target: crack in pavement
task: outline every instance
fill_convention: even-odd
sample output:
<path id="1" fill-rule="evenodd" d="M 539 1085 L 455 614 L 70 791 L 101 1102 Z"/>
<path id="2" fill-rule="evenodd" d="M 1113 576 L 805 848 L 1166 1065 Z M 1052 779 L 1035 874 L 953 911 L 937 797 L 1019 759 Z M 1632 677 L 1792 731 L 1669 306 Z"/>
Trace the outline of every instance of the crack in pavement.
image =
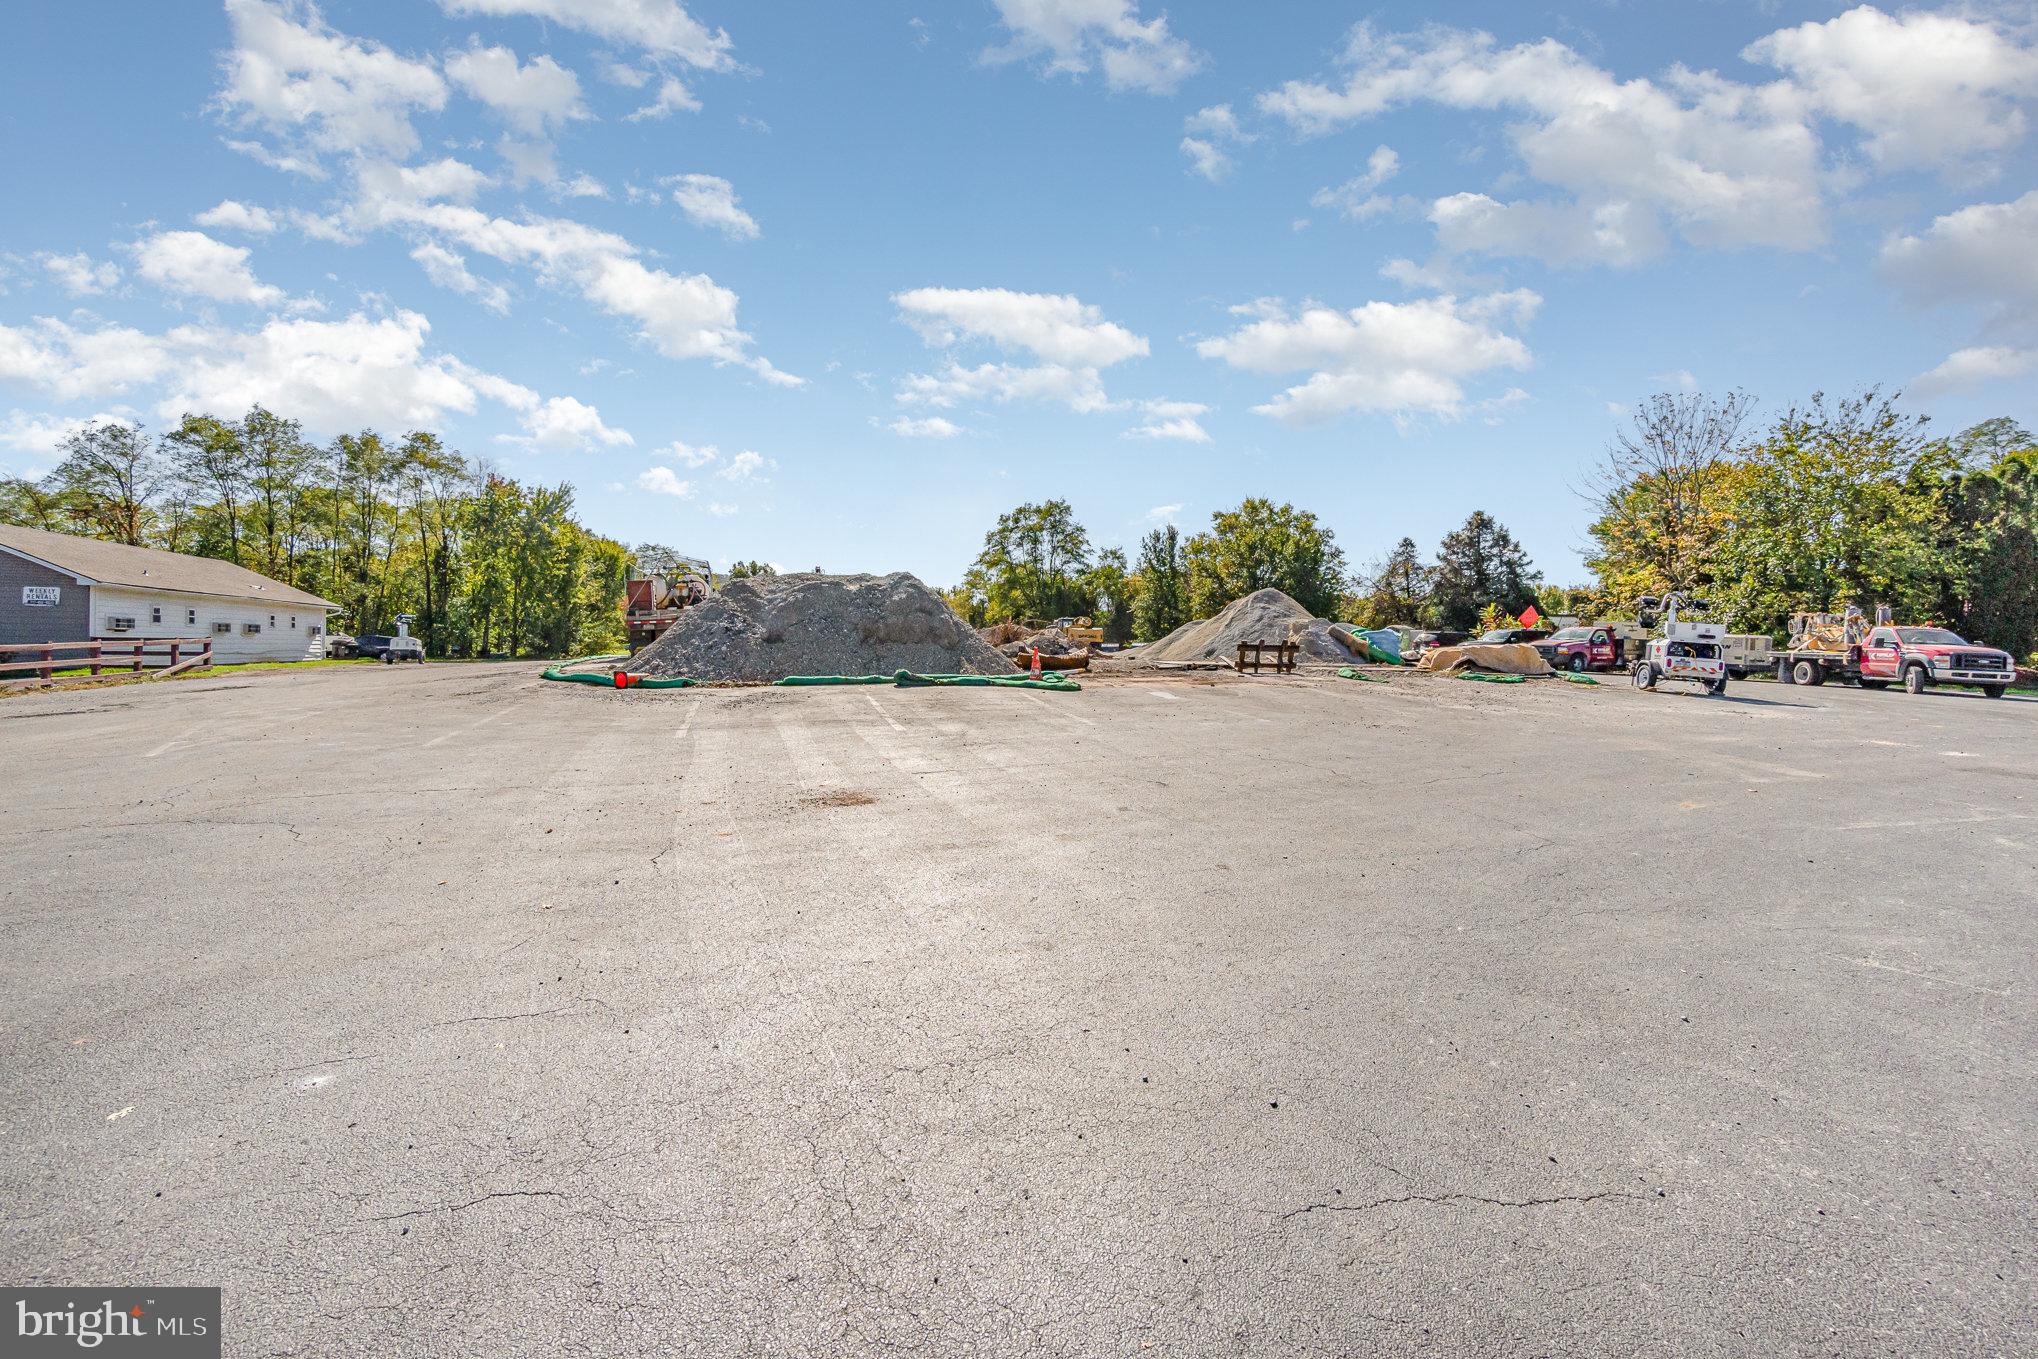
<path id="1" fill-rule="evenodd" d="M 1284 1221 L 1320 1210 L 1334 1212 L 1364 1212 L 1383 1207 L 1409 1203 L 1440 1204 L 1459 1202 L 1514 1208 L 1524 1208 L 1571 1203 L 1588 1203 L 1610 1199 L 1644 1200 L 1647 1196 L 1623 1191 L 1600 1191 L 1591 1194 L 1542 1197 L 1517 1200 L 1497 1198 L 1462 1192 L 1456 1192 L 1437 1195 L 1416 1195 L 1394 1196 L 1356 1204 L 1312 1203 L 1279 1215 L 1279 1220 Z"/>
<path id="2" fill-rule="evenodd" d="M 556 1190 L 543 1189 L 539 1190 L 496 1191 L 461 1203 L 438 1205 L 394 1214 L 374 1216 L 363 1220 L 371 1222 L 385 1222 L 444 1213 L 456 1213 L 492 1200 L 507 1198 L 565 1198 L 564 1194 Z"/>

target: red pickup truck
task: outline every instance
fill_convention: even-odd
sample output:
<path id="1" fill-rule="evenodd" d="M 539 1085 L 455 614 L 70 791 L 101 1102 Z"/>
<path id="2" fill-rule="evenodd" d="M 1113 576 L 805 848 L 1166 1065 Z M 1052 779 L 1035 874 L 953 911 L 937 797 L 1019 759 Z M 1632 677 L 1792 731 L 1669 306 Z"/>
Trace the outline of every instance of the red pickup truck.
<path id="1" fill-rule="evenodd" d="M 1533 644 L 1546 662 L 1554 668 L 1580 673 L 1590 670 L 1615 669 L 1622 665 L 1622 643 L 1606 625 L 1567 627 Z"/>
<path id="2" fill-rule="evenodd" d="M 1858 681 L 1862 688 L 1880 689 L 1900 682 L 1909 693 L 1918 694 L 1939 684 L 1978 688 L 1989 698 L 2000 698 L 2015 678 L 2013 659 L 2001 650 L 1971 645 L 1954 632 L 1939 627 L 1875 626 L 1860 648 Z"/>

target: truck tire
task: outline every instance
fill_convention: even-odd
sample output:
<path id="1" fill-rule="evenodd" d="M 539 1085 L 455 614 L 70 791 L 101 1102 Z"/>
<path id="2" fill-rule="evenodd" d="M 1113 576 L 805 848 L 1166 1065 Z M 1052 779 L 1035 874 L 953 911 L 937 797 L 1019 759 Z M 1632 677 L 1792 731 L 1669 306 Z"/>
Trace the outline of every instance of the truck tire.
<path id="1" fill-rule="evenodd" d="M 1778 683 L 1792 686 L 1795 682 L 1792 663 L 1786 658 L 1780 658 L 1775 663 L 1775 678 Z"/>
<path id="2" fill-rule="evenodd" d="M 1726 695 L 1728 683 L 1728 677 L 1723 677 L 1708 684 L 1707 691 L 1711 696 L 1722 697 Z"/>
<path id="3" fill-rule="evenodd" d="M 1654 689 L 1657 681 L 1655 668 L 1647 659 L 1637 663 L 1633 672 L 1633 683 L 1635 688 L 1646 691 Z"/>
<path id="4" fill-rule="evenodd" d="M 1823 666 L 1816 662 L 1806 659 L 1801 659 L 1794 663 L 1791 670 L 1792 680 L 1795 684 L 1807 686 L 1816 686 L 1824 683 L 1825 673 Z"/>
<path id="5" fill-rule="evenodd" d="M 1930 680 L 1924 666 L 1917 664 L 1911 664 L 1903 671 L 1903 685 L 1908 694 L 1916 695 L 1923 694 L 1930 685 Z"/>
<path id="6" fill-rule="evenodd" d="M 1574 673 L 1584 674 L 1590 667 L 1589 657 L 1582 653 L 1574 653 L 1570 658 L 1568 665 L 1569 670 Z"/>
<path id="7" fill-rule="evenodd" d="M 381 659 L 385 665 L 393 665 L 394 661 L 394 656 L 393 652 L 386 651 L 382 653 Z"/>
<path id="8" fill-rule="evenodd" d="M 1985 697 L 1992 699 L 1999 699 L 2004 696 L 2007 686 L 2000 684 L 1993 684 L 1980 686 Z"/>

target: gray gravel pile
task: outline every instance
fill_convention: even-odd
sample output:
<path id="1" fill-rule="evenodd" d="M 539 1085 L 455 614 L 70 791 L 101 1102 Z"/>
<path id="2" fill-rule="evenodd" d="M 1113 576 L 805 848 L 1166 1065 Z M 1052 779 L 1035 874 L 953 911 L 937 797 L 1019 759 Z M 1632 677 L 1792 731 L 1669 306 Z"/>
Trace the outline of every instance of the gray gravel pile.
<path id="1" fill-rule="evenodd" d="M 1209 619 L 1190 622 L 1121 660 L 1109 662 L 1112 667 L 1132 669 L 1203 662 L 1235 663 L 1239 644 L 1255 642 L 1275 644 L 1293 640 L 1299 644 L 1298 662 L 1345 665 L 1361 659 L 1331 636 L 1331 621 L 1312 617 L 1298 602 L 1278 589 L 1266 588 L 1235 600 Z"/>
<path id="2" fill-rule="evenodd" d="M 1013 664 L 983 640 L 936 594 L 911 574 L 900 572 L 882 576 L 797 574 L 732 580 L 703 603 L 685 610 L 662 636 L 629 661 L 630 672 L 657 677 L 685 676 L 717 682 L 766 682 L 792 676 L 890 674 L 902 669 L 919 673 L 1012 674 Z"/>

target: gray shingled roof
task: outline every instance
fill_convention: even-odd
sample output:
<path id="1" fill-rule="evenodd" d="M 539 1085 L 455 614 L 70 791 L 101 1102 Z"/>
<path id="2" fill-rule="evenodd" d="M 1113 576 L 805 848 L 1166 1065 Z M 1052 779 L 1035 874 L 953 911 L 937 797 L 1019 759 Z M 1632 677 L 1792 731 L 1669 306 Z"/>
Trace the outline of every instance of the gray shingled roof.
<path id="1" fill-rule="evenodd" d="M 7 548 L 99 584 L 259 601 L 310 608 L 338 609 L 336 604 L 228 562 L 21 527 L 0 525 L 0 548 Z"/>

